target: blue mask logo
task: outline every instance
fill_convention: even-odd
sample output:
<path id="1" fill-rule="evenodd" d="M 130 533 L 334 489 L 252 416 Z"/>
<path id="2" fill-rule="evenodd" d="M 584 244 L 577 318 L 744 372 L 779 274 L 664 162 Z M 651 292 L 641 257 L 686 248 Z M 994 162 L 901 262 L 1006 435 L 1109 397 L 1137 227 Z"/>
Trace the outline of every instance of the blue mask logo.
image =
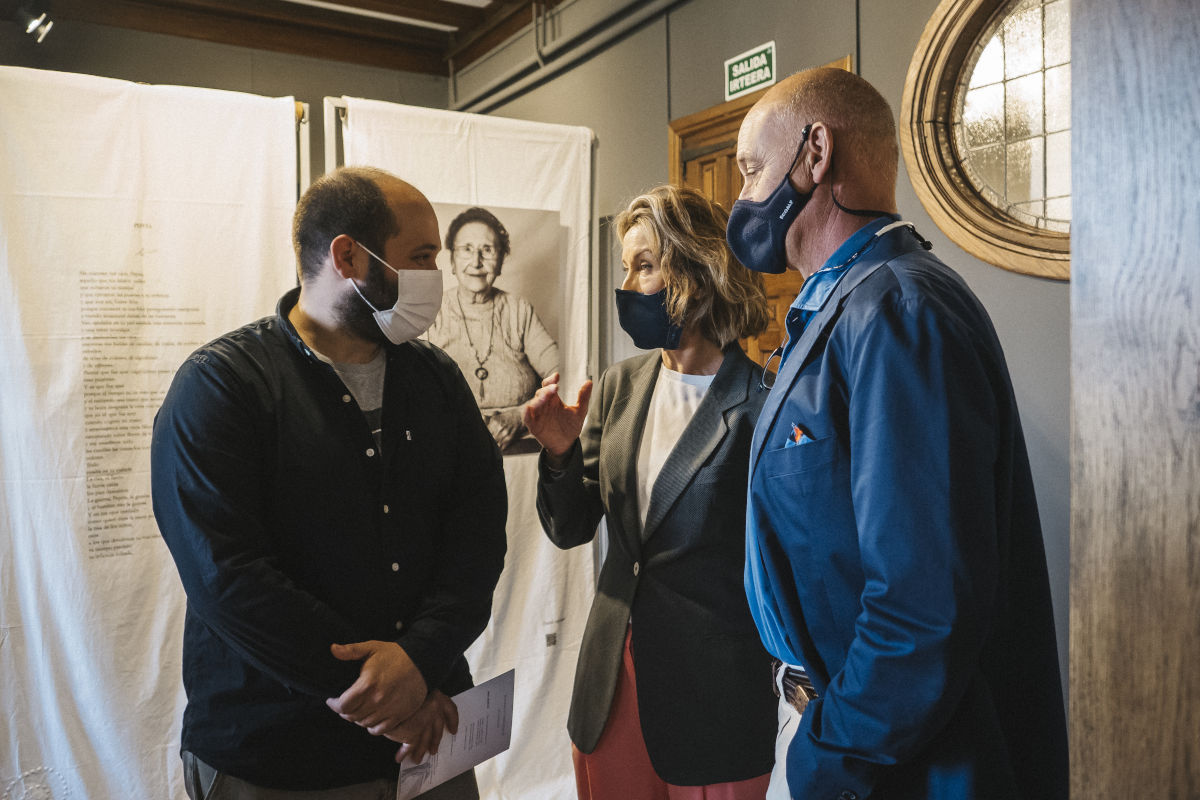
<path id="1" fill-rule="evenodd" d="M 811 197 L 815 188 L 802 195 L 791 183 L 790 176 L 807 141 L 812 125 L 805 126 L 795 158 L 781 181 L 768 198 L 762 201 L 737 200 L 733 205 L 727 226 L 727 241 L 733 253 L 744 266 L 752 270 L 773 274 L 784 273 L 787 268 L 785 241 L 790 226 Z"/>

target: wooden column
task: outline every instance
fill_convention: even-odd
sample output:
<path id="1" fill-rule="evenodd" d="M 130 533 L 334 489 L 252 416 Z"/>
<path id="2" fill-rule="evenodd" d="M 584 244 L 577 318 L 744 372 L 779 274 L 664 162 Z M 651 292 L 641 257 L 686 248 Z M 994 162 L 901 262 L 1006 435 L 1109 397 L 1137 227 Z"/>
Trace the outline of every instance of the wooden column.
<path id="1" fill-rule="evenodd" d="M 1072 463 L 1070 719 L 1073 799 L 1123 800 L 1136 797 L 1200 798 L 1200 7 L 1192 0 L 1072 0 L 1073 149 L 1072 304 Z"/>

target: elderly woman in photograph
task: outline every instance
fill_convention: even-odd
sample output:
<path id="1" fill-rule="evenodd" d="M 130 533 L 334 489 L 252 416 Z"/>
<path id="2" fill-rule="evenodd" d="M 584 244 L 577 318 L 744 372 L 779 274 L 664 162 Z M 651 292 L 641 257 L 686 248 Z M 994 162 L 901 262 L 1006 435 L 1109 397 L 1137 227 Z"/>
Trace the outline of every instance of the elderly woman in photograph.
<path id="1" fill-rule="evenodd" d="M 475 206 L 457 215 L 448 227 L 445 240 L 458 286 L 444 293 L 441 308 L 428 333 L 429 341 L 443 349 L 458 363 L 475 396 L 487 424 L 502 452 L 536 452 L 536 443 L 529 439 L 522 418 L 522 405 L 533 396 L 544 378 L 558 369 L 559 353 L 557 344 L 526 299 L 494 287 L 510 250 L 509 233 L 489 210 Z"/>
<path id="2" fill-rule="evenodd" d="M 544 530 L 563 549 L 592 541 L 601 515 L 607 518 L 608 547 L 580 651 L 569 718 L 578 793 L 581 800 L 762 800 L 774 761 L 776 702 L 770 676 L 771 659 L 760 643 L 743 588 L 748 457 L 755 422 L 768 393 L 761 388 L 761 369 L 743 354 L 737 339 L 763 332 L 769 318 L 761 276 L 739 266 L 725 243 L 726 212 L 694 190 L 663 185 L 637 198 L 616 219 L 626 277 L 616 296 L 618 319 L 637 347 L 651 351 L 612 366 L 600 379 L 590 411 L 591 384 L 582 385 L 576 406 L 565 406 L 558 394 L 558 375 L 551 375 L 525 410 L 527 427 L 542 445 L 537 506 Z"/>

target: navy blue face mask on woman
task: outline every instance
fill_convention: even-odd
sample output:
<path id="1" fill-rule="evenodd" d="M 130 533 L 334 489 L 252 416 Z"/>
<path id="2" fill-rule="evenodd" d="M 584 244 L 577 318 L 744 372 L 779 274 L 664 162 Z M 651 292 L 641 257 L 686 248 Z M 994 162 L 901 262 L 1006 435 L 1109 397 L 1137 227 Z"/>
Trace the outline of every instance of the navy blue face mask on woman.
<path id="1" fill-rule="evenodd" d="M 785 244 L 787 233 L 793 222 L 815 191 L 815 187 L 803 195 L 791 184 L 790 176 L 807 141 L 812 125 L 808 124 L 803 130 L 801 140 L 793 161 L 777 187 L 765 200 L 756 202 L 738 199 L 733 205 L 727 225 L 727 241 L 733 253 L 744 266 L 752 270 L 773 274 L 784 273 L 787 267 Z"/>
<path id="2" fill-rule="evenodd" d="M 660 348 L 672 350 L 678 348 L 682 332 L 682 328 L 671 321 L 666 308 L 666 288 L 654 294 L 645 294 L 635 291 L 616 289 L 616 302 L 619 324 L 631 337 L 638 348 L 646 350 Z"/>

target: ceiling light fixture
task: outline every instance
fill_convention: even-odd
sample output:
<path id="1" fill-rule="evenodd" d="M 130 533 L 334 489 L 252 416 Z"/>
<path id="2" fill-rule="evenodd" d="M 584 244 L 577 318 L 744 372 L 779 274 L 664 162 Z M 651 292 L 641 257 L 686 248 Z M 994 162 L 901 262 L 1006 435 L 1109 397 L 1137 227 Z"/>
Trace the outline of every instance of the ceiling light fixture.
<path id="1" fill-rule="evenodd" d="M 25 25 L 26 33 L 35 37 L 37 43 L 41 43 L 47 36 L 54 24 L 45 11 L 36 15 L 29 10 L 28 6 L 19 6 L 16 12 L 17 19 Z"/>

